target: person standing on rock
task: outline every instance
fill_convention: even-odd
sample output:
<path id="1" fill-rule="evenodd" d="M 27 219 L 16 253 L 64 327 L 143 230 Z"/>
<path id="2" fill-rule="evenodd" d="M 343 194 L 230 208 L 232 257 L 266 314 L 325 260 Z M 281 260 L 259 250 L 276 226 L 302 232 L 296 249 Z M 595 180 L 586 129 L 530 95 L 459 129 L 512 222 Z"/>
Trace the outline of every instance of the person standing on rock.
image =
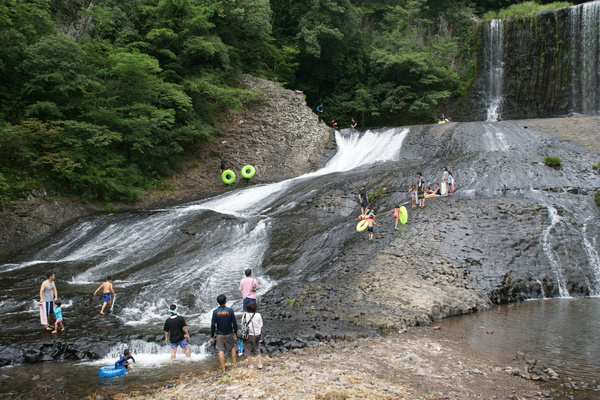
<path id="1" fill-rule="evenodd" d="M 322 120 L 323 107 L 323 103 L 321 103 L 316 107 L 316 111 L 318 115 L 318 122 L 319 124 Z"/>
<path id="2" fill-rule="evenodd" d="M 176 359 L 177 347 L 180 347 L 184 349 L 186 357 L 191 357 L 189 341 L 191 340 L 186 322 L 184 317 L 178 315 L 178 308 L 176 304 L 172 304 L 169 309 L 171 315 L 165 322 L 163 330 L 164 330 L 165 343 L 169 345 L 171 349 L 171 359 Z"/>
<path id="3" fill-rule="evenodd" d="M 235 342 L 236 340 L 236 333 L 238 329 L 237 321 L 233 309 L 226 306 L 226 297 L 223 293 L 217 297 L 217 301 L 220 306 L 213 311 L 211 322 L 211 342 L 216 343 L 216 347 L 221 368 L 221 372 L 225 372 L 225 352 L 231 352 L 231 355 L 234 368 L 237 363 Z"/>
<path id="4" fill-rule="evenodd" d="M 379 227 L 381 226 L 376 222 L 375 221 L 376 216 L 375 214 L 375 210 L 371 210 L 368 215 L 369 216 L 367 220 L 368 221 L 368 225 L 367 229 L 368 233 L 368 238 L 370 242 L 374 242 L 374 226 L 375 224 L 378 228 Z"/>
<path id="5" fill-rule="evenodd" d="M 113 299 L 116 295 L 112 283 L 112 277 L 108 276 L 105 282 L 100 285 L 96 290 L 93 295 L 94 297 L 101 289 L 103 294 L 103 303 L 100 312 L 101 315 L 105 315 L 104 311 L 108 304 L 109 310 L 111 309 L 110 305 Z"/>
<path id="6" fill-rule="evenodd" d="M 400 205 L 397 205 L 395 208 L 385 215 L 387 216 L 391 215 L 393 212 L 393 216 L 395 221 L 395 225 L 394 230 L 398 231 L 399 216 L 401 212 L 400 209 Z"/>
<path id="7" fill-rule="evenodd" d="M 369 204 L 367 195 L 366 190 L 366 185 L 362 185 L 361 188 L 358 193 L 358 198 L 361 208 L 361 215 L 367 214 L 366 213 L 365 209 L 368 209 Z"/>
<path id="8" fill-rule="evenodd" d="M 222 159 L 220 163 L 220 172 L 221 174 L 226 170 L 228 169 L 228 163 L 226 159 Z"/>
<path id="9" fill-rule="evenodd" d="M 55 282 L 54 283 L 55 277 L 54 273 L 51 272 L 47 274 L 47 279 L 41 284 L 39 292 L 39 302 L 45 306 L 46 316 L 54 315 L 54 302 L 58 299 L 58 295 Z M 52 329 L 49 325 L 49 321 L 44 327 L 45 330 L 52 331 Z"/>
<path id="10" fill-rule="evenodd" d="M 452 196 L 453 192 L 455 188 L 455 182 L 451 172 L 450 171 L 446 171 L 448 172 L 448 182 L 449 196 Z"/>
<path id="11" fill-rule="evenodd" d="M 446 167 L 445 168 L 444 166 L 443 171 L 441 186 L 441 195 L 443 196 L 447 196 L 448 194 L 448 179 L 449 173 Z"/>
<path id="12" fill-rule="evenodd" d="M 425 204 L 425 180 L 421 172 L 417 173 L 418 180 L 417 187 L 417 195 L 419 202 L 419 206 L 424 208 Z"/>
<path id="13" fill-rule="evenodd" d="M 247 306 L 249 303 L 257 301 L 256 293 L 259 288 L 257 281 L 252 276 L 252 271 L 249 267 L 244 271 L 245 277 L 240 282 L 239 289 L 242 293 L 243 303 L 243 311 L 246 312 Z"/>
<path id="14" fill-rule="evenodd" d="M 351 120 L 351 127 L 352 129 L 356 129 L 357 125 L 357 123 L 353 117 Z"/>
<path id="15" fill-rule="evenodd" d="M 248 304 L 247 311 L 242 318 L 241 324 L 248 324 L 248 338 L 243 340 L 244 344 L 244 354 L 248 359 L 248 368 L 254 368 L 252 356 L 256 356 L 257 360 L 257 369 L 261 369 L 263 368 L 259 345 L 263 322 L 261 314 L 257 312 L 257 302 L 252 302 Z"/>
<path id="16" fill-rule="evenodd" d="M 418 198 L 417 188 L 416 185 L 412 185 L 410 190 L 408 192 L 411 198 L 412 209 L 413 208 L 415 208 L 417 204 Z"/>

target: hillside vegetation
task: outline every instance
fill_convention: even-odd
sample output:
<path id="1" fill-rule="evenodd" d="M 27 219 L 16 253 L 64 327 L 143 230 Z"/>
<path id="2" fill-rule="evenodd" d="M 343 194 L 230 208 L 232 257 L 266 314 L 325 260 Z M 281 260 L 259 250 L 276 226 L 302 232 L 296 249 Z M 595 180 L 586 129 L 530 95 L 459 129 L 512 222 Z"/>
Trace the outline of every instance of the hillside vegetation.
<path id="1" fill-rule="evenodd" d="M 477 15 L 518 1 L 418 0 L 323 0 L 319 1 L 259 0 L 129 0 L 7 0 L 0 5 L 0 204 L 25 198 L 34 189 L 55 196 L 75 197 L 87 201 L 133 201 L 142 198 L 148 190 L 165 189 L 165 179 L 181 168 L 188 154 L 206 151 L 207 144 L 220 132 L 222 122 L 231 118 L 255 94 L 239 87 L 243 72 L 283 83 L 288 87 L 303 91 L 311 108 L 324 101 L 326 120 L 338 120 L 341 127 L 348 126 L 351 118 L 356 118 L 360 126 L 396 125 L 433 122 L 452 100 L 464 96 L 475 74 Z"/>

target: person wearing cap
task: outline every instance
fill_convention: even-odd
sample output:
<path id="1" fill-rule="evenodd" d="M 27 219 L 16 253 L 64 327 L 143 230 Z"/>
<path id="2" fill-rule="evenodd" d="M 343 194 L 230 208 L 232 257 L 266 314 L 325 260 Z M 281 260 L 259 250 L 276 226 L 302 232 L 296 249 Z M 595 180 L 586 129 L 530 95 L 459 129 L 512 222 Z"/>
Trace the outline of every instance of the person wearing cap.
<path id="1" fill-rule="evenodd" d="M 242 293 L 243 303 L 243 310 L 245 313 L 248 303 L 257 301 L 256 293 L 259 288 L 257 281 L 252 277 L 252 270 L 249 268 L 244 271 L 245 277 L 240 282 L 239 289 Z"/>
<path id="2" fill-rule="evenodd" d="M 178 308 L 176 304 L 172 304 L 169 309 L 171 316 L 166 321 L 163 328 L 165 337 L 165 343 L 169 345 L 171 349 L 171 359 L 176 359 L 177 347 L 184 348 L 186 357 L 191 357 L 189 344 L 190 338 L 187 325 L 184 317 L 178 315 Z"/>
<path id="3" fill-rule="evenodd" d="M 366 214 L 365 210 L 368 209 L 369 204 L 367 195 L 366 190 L 366 185 L 362 185 L 361 188 L 358 193 L 358 198 L 361 208 L 361 215 L 362 215 Z"/>

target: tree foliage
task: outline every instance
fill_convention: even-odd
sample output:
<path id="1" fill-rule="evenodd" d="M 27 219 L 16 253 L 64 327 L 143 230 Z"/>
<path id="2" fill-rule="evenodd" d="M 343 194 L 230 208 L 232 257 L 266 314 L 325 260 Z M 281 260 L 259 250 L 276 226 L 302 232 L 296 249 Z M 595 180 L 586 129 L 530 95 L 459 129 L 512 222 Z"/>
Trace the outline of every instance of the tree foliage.
<path id="1" fill-rule="evenodd" d="M 338 120 L 343 127 L 354 117 L 363 126 L 393 125 L 432 121 L 449 100 L 465 95 L 472 77 L 476 42 L 474 15 L 512 5 L 518 1 L 455 0 L 10 0 L 0 3 L 0 202 L 24 197 L 32 188 L 51 188 L 55 193 L 95 201 L 135 200 L 180 168 L 188 151 L 201 151 L 219 130 L 219 124 L 234 112 L 251 93 L 237 87 L 242 73 L 248 73 L 285 83 L 289 88 L 305 91 L 309 105 L 325 102 L 325 118 Z"/>

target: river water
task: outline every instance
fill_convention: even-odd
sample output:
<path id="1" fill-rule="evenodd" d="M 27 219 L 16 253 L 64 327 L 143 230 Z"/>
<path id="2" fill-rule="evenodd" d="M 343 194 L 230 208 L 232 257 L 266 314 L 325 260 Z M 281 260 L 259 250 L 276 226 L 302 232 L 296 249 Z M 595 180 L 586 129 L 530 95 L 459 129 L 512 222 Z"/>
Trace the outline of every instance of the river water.
<path id="1" fill-rule="evenodd" d="M 453 331 L 467 342 L 471 348 L 502 365 L 516 357 L 517 352 L 524 352 L 526 357 L 538 360 L 538 365 L 548 366 L 564 377 L 586 382 L 600 382 L 600 341 L 597 340 L 600 335 L 600 297 L 590 297 L 588 298 L 567 298 L 536 300 L 498 306 L 491 311 L 456 317 L 440 322 L 444 329 Z"/>
<path id="2" fill-rule="evenodd" d="M 471 348 L 502 365 L 508 365 L 518 352 L 524 352 L 527 357 L 538 360 L 538 364 L 550 367 L 560 374 L 562 378 L 591 383 L 600 382 L 600 343 L 597 339 L 600 335 L 600 297 L 591 298 L 535 300 L 499 306 L 490 311 L 446 319 L 437 323 L 465 341 Z M 116 356 L 90 362 L 37 363 L 1 368 L 0 374 L 5 385 L 0 388 L 1 397 L 9 394 L 12 399 L 29 399 L 34 392 L 37 399 L 55 399 L 59 393 L 62 399 L 79 399 L 89 396 L 105 396 L 133 391 L 147 391 L 175 381 L 181 376 L 217 369 L 217 360 L 207 356 L 203 347 L 196 348 L 191 360 L 178 359 L 170 363 L 167 349 L 157 354 L 152 350 L 144 350 L 144 343 L 131 345 L 137 360 L 135 371 L 116 378 L 101 378 L 96 375 L 98 367 L 112 362 Z"/>

